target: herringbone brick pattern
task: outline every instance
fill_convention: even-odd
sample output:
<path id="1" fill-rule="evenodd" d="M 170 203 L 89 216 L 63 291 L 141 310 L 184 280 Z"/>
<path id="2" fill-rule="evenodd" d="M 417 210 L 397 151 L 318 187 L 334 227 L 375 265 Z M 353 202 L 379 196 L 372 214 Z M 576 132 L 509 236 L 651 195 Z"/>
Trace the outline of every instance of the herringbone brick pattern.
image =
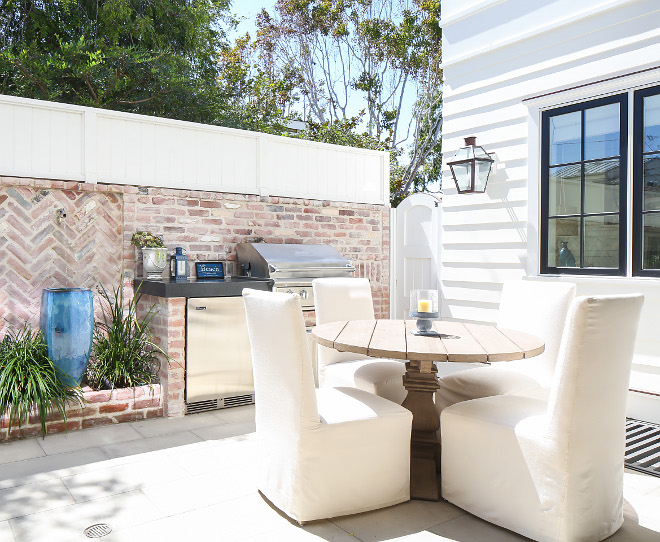
<path id="1" fill-rule="evenodd" d="M 118 284 L 122 271 L 122 239 L 123 199 L 120 193 L 68 190 L 17 185 L 0 187 L 0 336 L 4 335 L 4 330 L 8 325 L 15 330 L 28 320 L 34 327 L 38 326 L 41 292 L 44 287 L 96 287 L 100 282 L 108 288 Z"/>

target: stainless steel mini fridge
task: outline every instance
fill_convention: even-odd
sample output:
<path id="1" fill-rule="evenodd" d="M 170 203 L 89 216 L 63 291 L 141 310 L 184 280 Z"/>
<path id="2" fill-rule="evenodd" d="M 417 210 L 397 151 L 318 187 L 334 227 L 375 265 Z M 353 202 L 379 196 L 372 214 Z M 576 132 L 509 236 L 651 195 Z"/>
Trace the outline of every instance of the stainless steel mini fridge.
<path id="1" fill-rule="evenodd" d="M 244 305 L 242 297 L 213 297 L 211 298 L 189 298 L 187 303 L 186 384 L 186 413 L 192 413 L 254 403 L 254 390 L 250 348 Z"/>

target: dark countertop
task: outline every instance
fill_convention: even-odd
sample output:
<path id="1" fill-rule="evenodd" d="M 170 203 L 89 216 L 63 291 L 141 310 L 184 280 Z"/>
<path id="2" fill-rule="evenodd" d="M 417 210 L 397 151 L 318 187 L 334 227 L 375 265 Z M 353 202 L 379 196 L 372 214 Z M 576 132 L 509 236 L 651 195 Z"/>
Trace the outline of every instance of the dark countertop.
<path id="1" fill-rule="evenodd" d="M 273 283 L 273 279 L 248 277 L 233 277 L 222 279 L 191 279 L 184 281 L 175 281 L 168 279 L 155 280 L 137 277 L 134 281 L 134 288 L 141 294 L 151 295 L 166 298 L 182 297 L 187 298 L 218 297 L 240 296 L 244 288 L 271 291 Z"/>

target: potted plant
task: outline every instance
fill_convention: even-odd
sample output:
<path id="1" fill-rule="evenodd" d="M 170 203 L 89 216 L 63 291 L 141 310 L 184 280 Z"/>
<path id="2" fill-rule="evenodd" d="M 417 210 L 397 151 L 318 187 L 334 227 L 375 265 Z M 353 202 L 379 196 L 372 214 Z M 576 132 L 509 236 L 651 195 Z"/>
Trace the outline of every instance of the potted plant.
<path id="1" fill-rule="evenodd" d="M 48 356 L 48 347 L 41 332 L 33 333 L 28 323 L 17 334 L 9 330 L 0 344 L 0 416 L 9 415 L 8 427 L 10 432 L 13 423 L 17 421 L 19 428 L 28 420 L 31 414 L 38 414 L 41 425 L 42 438 L 46 436 L 46 422 L 48 414 L 55 411 L 59 412 L 66 426 L 66 407 L 69 402 L 78 402 L 82 407 L 83 399 L 80 387 L 67 385 L 68 378 L 60 373 Z"/>
<path id="2" fill-rule="evenodd" d="M 157 352 L 160 352 L 168 360 L 167 354 L 153 342 L 149 324 L 154 316 L 156 309 L 153 305 L 142 318 L 138 318 L 137 309 L 141 295 L 137 292 L 129 302 L 124 303 L 123 289 L 120 285 L 110 293 L 101 285 L 98 290 L 100 296 L 103 315 L 102 321 L 96 322 L 92 352 L 92 360 L 87 368 L 87 381 L 94 389 L 110 389 L 141 386 L 157 382 L 160 363 Z"/>
<path id="3" fill-rule="evenodd" d="M 167 250 L 161 237 L 157 236 L 150 232 L 137 231 L 132 235 L 131 244 L 142 251 L 143 271 L 144 275 L 148 278 L 157 279 L 162 277 L 162 273 L 166 266 Z M 137 260 L 137 251 L 136 253 L 136 262 Z"/>

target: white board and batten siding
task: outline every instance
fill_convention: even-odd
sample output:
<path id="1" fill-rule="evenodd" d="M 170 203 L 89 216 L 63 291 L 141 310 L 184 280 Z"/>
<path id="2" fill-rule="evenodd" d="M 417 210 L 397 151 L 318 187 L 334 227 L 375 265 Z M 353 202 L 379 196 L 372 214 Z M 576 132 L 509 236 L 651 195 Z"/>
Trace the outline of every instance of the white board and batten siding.
<path id="1" fill-rule="evenodd" d="M 442 0 L 444 92 L 443 167 L 442 285 L 444 318 L 481 322 L 495 322 L 503 281 L 525 277 L 535 280 L 570 280 L 578 285 L 578 294 L 639 291 L 646 296 L 635 356 L 635 373 L 647 376 L 647 383 L 656 378 L 655 391 L 660 392 L 660 338 L 656 323 L 660 316 L 660 279 L 539 276 L 539 253 L 540 119 L 542 110 L 660 83 L 660 4 L 655 0 L 547 0 L 538 2 L 518 0 Z M 465 136 L 477 136 L 477 142 L 495 157 L 495 166 L 485 194 L 457 195 L 446 163 L 462 145 Z"/>
<path id="2" fill-rule="evenodd" d="M 389 205 L 389 155 L 385 152 L 319 143 L 261 133 L 77 106 L 0 95 L 0 175 L 185 189 Z"/>

